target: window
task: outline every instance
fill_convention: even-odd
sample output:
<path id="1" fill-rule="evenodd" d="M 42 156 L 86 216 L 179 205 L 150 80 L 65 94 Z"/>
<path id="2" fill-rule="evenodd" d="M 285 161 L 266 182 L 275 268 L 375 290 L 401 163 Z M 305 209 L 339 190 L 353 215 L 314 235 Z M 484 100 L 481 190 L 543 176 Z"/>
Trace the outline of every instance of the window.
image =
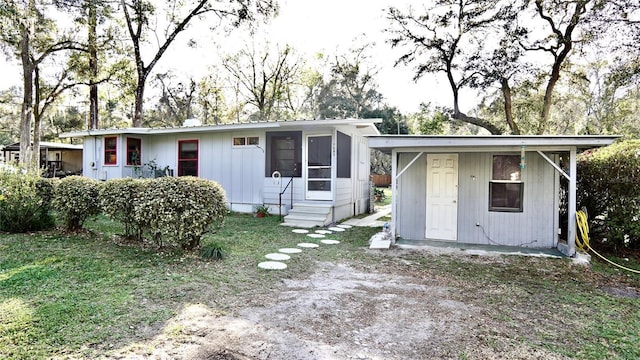
<path id="1" fill-rule="evenodd" d="M 117 165 L 117 137 L 104 137 L 104 165 Z"/>
<path id="2" fill-rule="evenodd" d="M 255 136 L 251 136 L 253 137 L 234 137 L 233 140 L 233 145 L 236 146 L 246 146 L 248 145 L 255 146 L 259 145 L 259 137 Z"/>
<path id="3" fill-rule="evenodd" d="M 489 185 L 489 211 L 523 212 L 523 191 L 524 185 L 521 180 L 520 155 L 494 155 L 492 165 L 492 179 Z"/>
<path id="4" fill-rule="evenodd" d="M 184 140 L 178 142 L 178 176 L 198 176 L 198 140 Z"/>
<path id="5" fill-rule="evenodd" d="M 274 171 L 279 171 L 283 177 L 301 177 L 302 133 L 300 132 L 267 132 L 266 167 L 265 176 L 270 177 Z"/>
<path id="6" fill-rule="evenodd" d="M 126 165 L 141 165 L 141 139 L 137 138 L 127 138 L 127 160 Z"/>

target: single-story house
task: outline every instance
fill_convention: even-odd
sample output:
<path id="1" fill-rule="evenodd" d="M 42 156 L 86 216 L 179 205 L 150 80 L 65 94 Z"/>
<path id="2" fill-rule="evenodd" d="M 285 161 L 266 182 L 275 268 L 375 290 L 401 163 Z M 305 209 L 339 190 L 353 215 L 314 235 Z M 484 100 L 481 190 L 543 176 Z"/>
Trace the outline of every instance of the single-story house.
<path id="1" fill-rule="evenodd" d="M 411 136 L 386 135 L 369 137 L 369 147 L 392 155 L 392 216 L 391 231 L 394 238 L 444 241 L 471 244 L 518 246 L 542 248 L 557 248 L 569 257 L 575 253 L 576 173 L 576 154 L 587 149 L 609 145 L 615 140 L 616 136 Z M 569 185 L 567 191 L 568 216 L 565 243 L 559 237 L 561 220 L 559 215 L 561 194 L 560 176 L 567 178 Z"/>
<path id="2" fill-rule="evenodd" d="M 375 125 L 380 119 L 333 119 L 321 120 L 270 121 L 203 126 L 193 121 L 185 122 L 186 126 L 171 128 L 139 128 L 92 130 L 64 133 L 62 137 L 82 138 L 84 142 L 83 176 L 101 180 L 128 177 L 140 177 L 141 166 L 152 163 L 157 169 L 165 169 L 169 176 L 196 176 L 217 181 L 225 189 L 229 209 L 240 212 L 253 212 L 258 205 L 268 205 L 272 214 L 286 214 L 285 224 L 293 226 L 322 226 L 369 211 L 369 187 L 370 153 L 365 136 L 380 135 Z"/>
<path id="3" fill-rule="evenodd" d="M 63 176 L 71 174 L 78 174 L 82 172 L 83 145 L 69 144 L 42 141 L 40 144 L 40 167 L 47 170 L 48 176 Z M 6 163 L 16 162 L 19 160 L 20 142 L 5 146 L 2 150 L 3 154 L 3 158 Z"/>

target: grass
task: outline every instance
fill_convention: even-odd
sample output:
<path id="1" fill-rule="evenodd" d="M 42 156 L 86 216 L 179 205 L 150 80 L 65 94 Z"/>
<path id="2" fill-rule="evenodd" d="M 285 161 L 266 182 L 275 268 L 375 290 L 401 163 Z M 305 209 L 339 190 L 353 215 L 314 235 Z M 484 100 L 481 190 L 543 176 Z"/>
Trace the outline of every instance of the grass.
<path id="1" fill-rule="evenodd" d="M 40 359 L 73 357 L 94 358 L 115 349 L 126 348 L 139 341 L 152 339 L 161 333 L 179 337 L 180 327 L 170 322 L 187 304 L 202 304 L 223 314 L 248 306 L 260 306 L 263 297 L 257 295 L 277 292 L 283 278 L 304 278 L 313 272 L 316 261 L 343 262 L 370 272 L 405 274 L 444 284 L 453 299 L 477 308 L 484 325 L 465 342 L 450 345 L 463 358 L 473 353 L 474 340 L 498 350 L 525 343 L 534 348 L 543 348 L 564 356 L 585 359 L 617 358 L 622 359 L 640 358 L 640 290 L 640 278 L 595 261 L 590 268 L 571 265 L 569 260 L 516 257 L 465 257 L 408 252 L 396 254 L 367 252 L 362 249 L 376 229 L 356 228 L 329 236 L 342 242 L 339 246 L 325 246 L 315 251 L 306 251 L 291 258 L 288 271 L 277 273 L 258 269 L 256 265 L 268 253 L 283 247 L 295 247 L 302 237 L 279 225 L 277 217 L 256 218 L 250 215 L 234 214 L 227 218 L 223 227 L 203 239 L 203 244 L 216 244 L 226 251 L 225 259 L 218 261 L 201 259 L 199 253 L 159 252 L 118 242 L 113 235 L 123 231 L 119 225 L 101 217 L 86 223 L 91 233 L 72 235 L 52 233 L 0 235 L 0 359 Z M 640 268 L 640 264 L 632 260 L 624 265 Z"/>
<path id="2" fill-rule="evenodd" d="M 205 236 L 203 244 L 216 243 L 223 247 L 227 255 L 223 261 L 208 261 L 201 259 L 198 253 L 162 252 L 114 242 L 112 235 L 123 232 L 121 226 L 102 217 L 87 223 L 90 233 L 66 236 L 55 233 L 0 235 L 0 358 L 17 359 L 43 359 L 75 354 L 88 359 L 113 349 L 125 347 L 135 339 L 151 338 L 163 331 L 167 321 L 177 314 L 185 304 L 203 303 L 221 312 L 252 304 L 255 293 L 272 291 L 280 283 L 280 276 L 257 268 L 264 255 L 283 247 L 294 247 L 301 237 L 278 223 L 277 217 L 255 218 L 249 215 L 231 215 L 219 232 Z M 292 276 L 303 276 L 314 270 L 309 264 L 320 256 L 352 258 L 358 256 L 358 248 L 364 246 L 372 231 L 367 229 L 353 229 L 343 234 L 336 234 L 331 237 L 342 241 L 344 246 L 324 248 L 321 252 L 306 252 L 288 262 Z"/>

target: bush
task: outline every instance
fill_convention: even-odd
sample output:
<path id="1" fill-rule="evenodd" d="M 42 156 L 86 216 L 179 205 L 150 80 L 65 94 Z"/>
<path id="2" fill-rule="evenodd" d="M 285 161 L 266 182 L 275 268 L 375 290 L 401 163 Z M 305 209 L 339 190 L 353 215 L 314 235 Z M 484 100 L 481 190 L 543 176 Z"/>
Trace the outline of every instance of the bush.
<path id="1" fill-rule="evenodd" d="M 226 252 L 221 244 L 217 243 L 210 244 L 204 245 L 200 252 L 201 258 L 206 259 L 221 260 L 226 256 Z"/>
<path id="2" fill-rule="evenodd" d="M 187 250 L 198 248 L 202 236 L 213 223 L 221 224 L 227 211 L 224 191 L 220 185 L 213 181 L 192 177 L 165 177 L 148 180 L 142 180 L 141 190 L 137 195 L 134 202 L 134 219 L 138 225 L 149 233 L 158 246 L 175 246 Z"/>
<path id="3" fill-rule="evenodd" d="M 618 250 L 622 248 L 640 249 L 640 185 L 640 141 L 635 140 L 616 143 L 608 147 L 586 152 L 580 155 L 578 159 L 578 205 L 586 207 L 588 211 L 589 221 L 593 236 L 602 240 L 606 239 L 606 243 Z"/>
<path id="4" fill-rule="evenodd" d="M 125 227 L 125 235 L 128 237 L 134 237 L 140 241 L 142 237 L 142 227 L 134 220 L 134 204 L 137 194 L 141 193 L 143 188 L 143 181 L 137 179 L 127 178 L 107 180 L 100 188 L 99 195 L 100 207 L 103 213 L 107 216 L 122 223 Z"/>
<path id="5" fill-rule="evenodd" d="M 6 168 L 0 168 L 0 231 L 16 233 L 48 229 L 54 226 L 54 220 L 50 212 L 53 190 L 53 186 L 50 180 L 41 178 L 37 173 L 25 173 Z"/>
<path id="6" fill-rule="evenodd" d="M 65 228 L 69 231 L 76 231 L 81 229 L 86 219 L 99 213 L 100 208 L 99 203 L 99 191 L 100 183 L 95 180 L 79 176 L 71 176 L 60 179 L 55 188 L 53 205 L 59 216 L 63 222 Z"/>

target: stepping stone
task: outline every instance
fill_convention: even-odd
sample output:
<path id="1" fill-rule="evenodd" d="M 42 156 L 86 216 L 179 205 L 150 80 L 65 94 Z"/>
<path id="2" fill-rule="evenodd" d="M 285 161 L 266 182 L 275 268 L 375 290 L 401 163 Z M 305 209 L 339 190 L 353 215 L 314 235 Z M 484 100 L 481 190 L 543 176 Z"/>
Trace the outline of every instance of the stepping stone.
<path id="1" fill-rule="evenodd" d="M 316 230 L 315 233 L 326 235 L 328 234 L 332 234 L 332 232 L 328 230 Z"/>
<path id="2" fill-rule="evenodd" d="M 300 243 L 296 246 L 303 248 L 316 248 L 320 246 L 318 244 L 310 243 Z"/>
<path id="3" fill-rule="evenodd" d="M 307 234 L 309 231 L 305 229 L 293 229 L 292 232 L 294 233 L 303 234 Z"/>
<path id="4" fill-rule="evenodd" d="M 265 261 L 267 262 L 262 262 L 258 264 L 258 267 L 263 269 L 272 270 L 282 270 L 287 268 L 287 266 L 285 263 L 274 261 Z"/>
<path id="5" fill-rule="evenodd" d="M 313 238 L 323 238 L 326 236 L 322 234 L 311 233 L 313 234 L 307 234 L 306 236 Z"/>
<path id="6" fill-rule="evenodd" d="M 301 249 L 295 248 L 282 248 L 278 250 L 279 252 L 287 254 L 301 253 L 302 251 Z"/>
<path id="7" fill-rule="evenodd" d="M 331 245 L 339 244 L 340 242 L 340 241 L 328 239 L 324 239 L 320 241 L 321 243 Z"/>
<path id="8" fill-rule="evenodd" d="M 291 257 L 288 255 L 281 253 L 272 253 L 265 255 L 266 256 L 264 257 L 270 260 L 280 261 L 289 260 Z"/>
<path id="9" fill-rule="evenodd" d="M 344 228 L 344 229 L 348 229 L 352 228 L 352 225 L 344 224 L 338 224 L 337 227 Z"/>
<path id="10" fill-rule="evenodd" d="M 331 227 L 327 229 L 334 232 L 341 232 L 345 231 L 345 229 L 341 227 Z"/>

